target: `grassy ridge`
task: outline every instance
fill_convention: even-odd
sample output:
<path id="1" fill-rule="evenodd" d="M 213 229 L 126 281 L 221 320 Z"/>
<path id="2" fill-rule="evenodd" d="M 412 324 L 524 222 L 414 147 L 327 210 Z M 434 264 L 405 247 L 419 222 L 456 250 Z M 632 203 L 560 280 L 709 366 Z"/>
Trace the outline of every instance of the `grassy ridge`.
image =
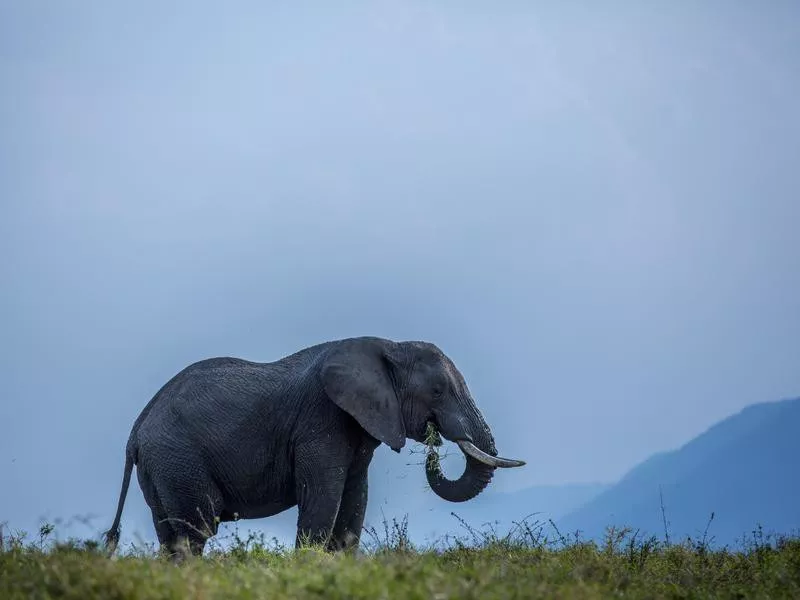
<path id="1" fill-rule="evenodd" d="M 800 598 L 800 540 L 794 538 L 768 541 L 755 537 L 747 547 L 739 551 L 710 550 L 704 542 L 665 544 L 652 539 L 639 540 L 629 532 L 610 532 L 605 544 L 531 537 L 532 528 L 517 535 L 500 537 L 491 535 L 469 544 L 457 540 L 446 549 L 415 549 L 402 537 L 402 528 L 395 527 L 385 538 L 358 556 L 329 555 L 310 548 L 297 551 L 268 547 L 251 537 L 177 567 L 151 553 L 132 550 L 108 560 L 92 542 L 30 543 L 17 538 L 3 542 L 0 552 L 0 598 L 153 599 L 203 598 L 425 598 L 597 598 L 615 595 L 637 598 L 692 597 L 745 597 Z"/>

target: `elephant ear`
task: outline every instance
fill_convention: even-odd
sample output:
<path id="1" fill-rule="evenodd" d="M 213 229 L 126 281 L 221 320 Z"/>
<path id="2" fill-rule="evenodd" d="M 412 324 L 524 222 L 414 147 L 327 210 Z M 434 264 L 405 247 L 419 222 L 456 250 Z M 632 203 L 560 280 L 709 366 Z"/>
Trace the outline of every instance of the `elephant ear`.
<path id="1" fill-rule="evenodd" d="M 325 358 L 322 366 L 321 375 L 325 392 L 336 405 L 349 414 L 372 436 L 390 447 L 397 452 L 404 446 L 406 437 L 400 402 L 395 392 L 389 372 L 390 367 L 387 350 L 380 341 L 362 338 L 343 342 Z"/>

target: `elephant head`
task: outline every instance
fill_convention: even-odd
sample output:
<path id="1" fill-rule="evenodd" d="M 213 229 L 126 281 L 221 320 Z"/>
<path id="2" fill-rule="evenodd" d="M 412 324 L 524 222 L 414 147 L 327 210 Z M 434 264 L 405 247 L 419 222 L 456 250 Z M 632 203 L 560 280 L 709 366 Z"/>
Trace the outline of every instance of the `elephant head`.
<path id="1" fill-rule="evenodd" d="M 498 458 L 493 436 L 471 395 L 463 377 L 450 359 L 435 345 L 423 342 L 394 342 L 378 338 L 354 338 L 335 346 L 324 358 L 321 371 L 322 384 L 326 393 L 337 406 L 348 413 L 373 437 L 399 452 L 408 438 L 424 443 L 429 423 L 446 439 L 457 443 L 466 457 L 465 471 L 457 480 L 449 480 L 443 475 L 437 461 L 430 456 L 426 462 L 426 475 L 432 490 L 443 499 L 454 502 L 462 502 L 474 498 L 489 484 L 495 469 L 522 466 L 525 462 Z"/>

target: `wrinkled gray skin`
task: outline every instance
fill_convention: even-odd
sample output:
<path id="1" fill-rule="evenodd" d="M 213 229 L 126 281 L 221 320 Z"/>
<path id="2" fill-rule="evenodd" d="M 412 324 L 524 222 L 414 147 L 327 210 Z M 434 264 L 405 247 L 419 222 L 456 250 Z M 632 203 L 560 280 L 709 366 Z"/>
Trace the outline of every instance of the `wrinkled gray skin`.
<path id="1" fill-rule="evenodd" d="M 213 358 L 195 363 L 174 376 L 151 400 L 134 423 L 126 448 L 125 470 L 116 516 L 105 540 L 112 553 L 119 539 L 120 519 L 134 464 L 145 500 L 150 507 L 159 542 L 168 552 L 178 552 L 181 546 L 201 555 L 207 538 L 217 532 L 217 522 L 268 517 L 298 504 L 297 543 L 320 543 L 330 550 L 351 549 L 359 543 L 367 501 L 367 470 L 376 447 L 383 442 L 399 453 L 407 438 L 423 443 L 428 421 L 448 440 L 467 440 L 492 457 L 497 455 L 494 439 L 456 366 L 434 345 L 422 342 L 397 342 L 365 336 L 319 344 L 272 363 L 257 363 L 235 358 Z M 429 482 L 436 495 L 453 502 L 467 501 L 481 492 L 491 480 L 494 469 L 468 455 L 464 474 L 458 480 L 446 480 L 435 461 L 425 463 Z"/>

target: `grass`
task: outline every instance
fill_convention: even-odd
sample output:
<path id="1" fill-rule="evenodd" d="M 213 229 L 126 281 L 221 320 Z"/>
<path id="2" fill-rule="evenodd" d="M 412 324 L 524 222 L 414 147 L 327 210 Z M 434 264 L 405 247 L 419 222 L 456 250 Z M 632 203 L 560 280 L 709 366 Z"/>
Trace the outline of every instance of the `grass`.
<path id="1" fill-rule="evenodd" d="M 46 525 L 32 541 L 22 534 L 0 536 L 0 598 L 153 599 L 214 598 L 413 598 L 436 599 L 461 598 L 603 598 L 613 596 L 637 598 L 800 598 L 800 538 L 768 539 L 758 531 L 737 550 L 711 550 L 704 539 L 673 544 L 639 536 L 630 530 L 609 530 L 601 545 L 562 536 L 552 523 L 524 520 L 502 535 L 490 528 L 477 531 L 465 524 L 466 535 L 428 548 L 415 548 L 407 536 L 407 521 L 392 521 L 364 533 L 360 555 L 329 555 L 314 548 L 288 549 L 252 534 L 242 539 L 237 530 L 228 548 L 213 544 L 206 556 L 176 566 L 150 549 L 132 546 L 109 560 L 96 542 L 73 540 L 62 542 L 51 540 L 52 527 Z"/>

